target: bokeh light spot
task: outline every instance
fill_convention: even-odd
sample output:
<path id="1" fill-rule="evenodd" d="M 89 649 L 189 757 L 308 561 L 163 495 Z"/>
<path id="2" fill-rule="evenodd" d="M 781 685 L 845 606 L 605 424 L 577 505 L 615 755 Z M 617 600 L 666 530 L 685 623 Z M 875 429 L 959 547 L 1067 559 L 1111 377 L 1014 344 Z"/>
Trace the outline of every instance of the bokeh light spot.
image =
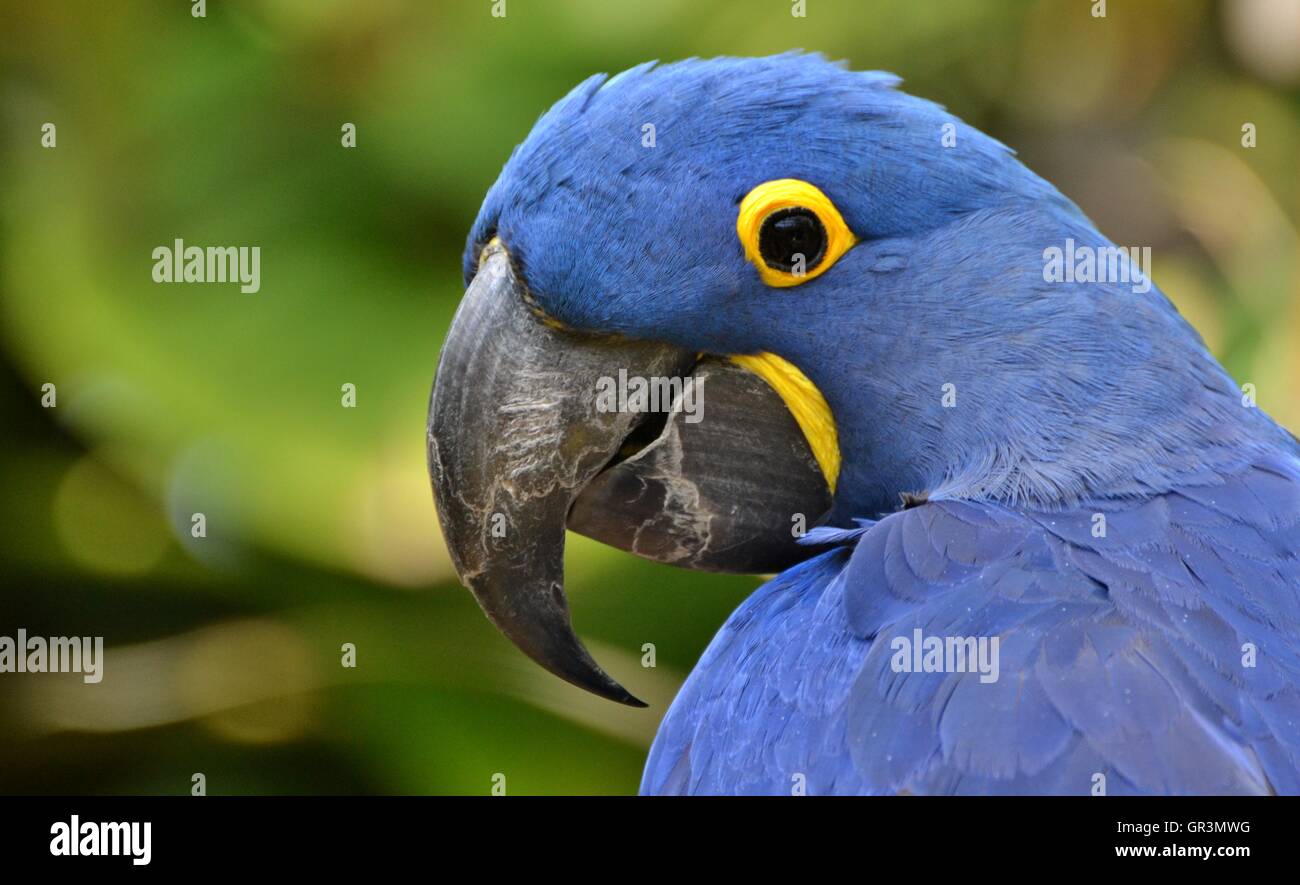
<path id="1" fill-rule="evenodd" d="M 162 512 L 137 489 L 93 456 L 86 456 L 74 463 L 61 481 L 53 502 L 53 518 L 59 540 L 70 557 L 85 568 L 110 575 L 137 575 L 153 569 L 162 558 L 169 544 L 169 533 Z"/>

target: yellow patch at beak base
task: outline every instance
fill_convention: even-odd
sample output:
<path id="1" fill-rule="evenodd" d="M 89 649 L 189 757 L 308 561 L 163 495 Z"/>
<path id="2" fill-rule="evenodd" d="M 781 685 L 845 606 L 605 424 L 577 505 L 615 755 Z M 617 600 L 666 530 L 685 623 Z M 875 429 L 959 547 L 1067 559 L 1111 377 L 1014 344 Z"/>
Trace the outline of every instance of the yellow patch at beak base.
<path id="1" fill-rule="evenodd" d="M 732 355 L 730 360 L 764 379 L 782 399 L 800 427 L 825 478 L 831 493 L 835 492 L 841 464 L 837 428 L 829 406 L 821 392 L 797 367 L 777 355 L 765 352 L 752 355 Z"/>

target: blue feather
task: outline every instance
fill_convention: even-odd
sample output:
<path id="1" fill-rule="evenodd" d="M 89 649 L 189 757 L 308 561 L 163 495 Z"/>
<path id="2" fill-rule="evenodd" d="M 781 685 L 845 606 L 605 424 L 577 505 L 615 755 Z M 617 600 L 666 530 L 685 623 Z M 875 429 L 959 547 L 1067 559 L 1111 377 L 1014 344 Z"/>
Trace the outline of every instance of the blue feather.
<path id="1" fill-rule="evenodd" d="M 1107 793 L 1300 793 L 1300 649 L 1295 620 L 1300 573 L 1300 511 L 1260 507 L 1260 488 L 1282 502 L 1300 490 L 1300 459 L 1275 461 L 1147 500 L 1097 502 L 1093 507 L 1051 513 L 944 499 L 892 514 L 835 548 L 765 584 L 722 629 L 664 719 L 641 785 L 646 793 L 736 792 L 789 794 L 800 781 L 809 793 L 1090 793 L 1101 775 Z M 984 684 L 976 673 L 910 673 L 891 666 L 890 638 L 919 629 L 932 636 L 999 636 L 1000 678 Z M 1081 530 L 1095 511 L 1111 516 L 1105 538 Z M 1247 645 L 1257 648 L 1254 666 L 1244 665 Z"/>

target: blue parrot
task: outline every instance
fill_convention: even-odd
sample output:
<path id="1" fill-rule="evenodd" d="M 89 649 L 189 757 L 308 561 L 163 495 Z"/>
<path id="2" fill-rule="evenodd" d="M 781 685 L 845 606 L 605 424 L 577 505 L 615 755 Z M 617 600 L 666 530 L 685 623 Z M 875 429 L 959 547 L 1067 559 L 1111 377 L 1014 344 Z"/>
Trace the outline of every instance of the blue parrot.
<path id="1" fill-rule="evenodd" d="M 619 702 L 641 703 L 597 666 L 573 632 L 562 585 L 565 526 L 656 561 L 704 570 L 776 574 L 725 622 L 665 714 L 640 785 L 645 794 L 1141 794 L 1300 793 L 1300 443 L 1245 396 L 1135 260 L 1104 237 L 1075 205 L 998 143 L 933 103 L 904 94 L 891 74 L 853 72 L 816 54 L 653 63 L 586 80 L 544 114 L 486 195 L 464 252 L 466 292 L 439 359 L 428 425 L 429 466 L 443 531 L 457 571 L 492 621 L 528 655 L 564 679 Z"/>

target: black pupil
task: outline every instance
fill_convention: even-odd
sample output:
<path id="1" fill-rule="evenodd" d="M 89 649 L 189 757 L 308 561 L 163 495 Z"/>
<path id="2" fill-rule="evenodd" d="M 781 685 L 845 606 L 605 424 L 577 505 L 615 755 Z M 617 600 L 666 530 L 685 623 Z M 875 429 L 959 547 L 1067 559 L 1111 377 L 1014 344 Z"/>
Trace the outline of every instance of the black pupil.
<path id="1" fill-rule="evenodd" d="M 813 211 L 802 207 L 790 207 L 775 211 L 764 220 L 759 237 L 759 250 L 767 266 L 784 272 L 811 271 L 823 258 L 826 246 L 826 232 L 820 220 Z M 797 267 L 798 257 L 802 255 L 802 267 Z"/>

